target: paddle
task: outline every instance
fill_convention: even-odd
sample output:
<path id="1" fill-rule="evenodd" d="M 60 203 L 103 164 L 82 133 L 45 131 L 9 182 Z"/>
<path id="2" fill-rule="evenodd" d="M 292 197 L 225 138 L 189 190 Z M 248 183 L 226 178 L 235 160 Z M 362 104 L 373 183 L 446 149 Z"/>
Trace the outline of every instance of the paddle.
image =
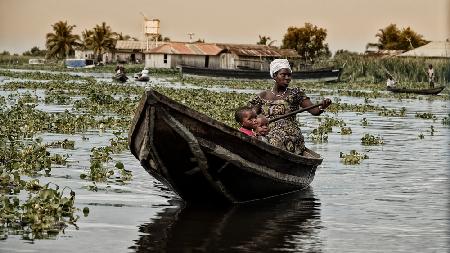
<path id="1" fill-rule="evenodd" d="M 324 105 L 321 103 L 318 104 L 314 105 L 297 110 L 293 111 L 278 117 L 273 118 L 268 120 L 270 124 L 271 122 L 277 121 L 296 114 L 299 113 L 310 110 L 311 109 Z"/>

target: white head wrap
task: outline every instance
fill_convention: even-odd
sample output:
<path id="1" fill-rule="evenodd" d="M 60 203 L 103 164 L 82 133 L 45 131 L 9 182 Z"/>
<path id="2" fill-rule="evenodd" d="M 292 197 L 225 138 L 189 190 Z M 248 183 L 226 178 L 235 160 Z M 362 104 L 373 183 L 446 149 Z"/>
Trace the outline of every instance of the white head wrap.
<path id="1" fill-rule="evenodd" d="M 287 59 L 274 59 L 270 64 L 270 76 L 273 78 L 274 73 L 284 68 L 289 69 L 290 72 L 292 72 L 291 68 Z"/>

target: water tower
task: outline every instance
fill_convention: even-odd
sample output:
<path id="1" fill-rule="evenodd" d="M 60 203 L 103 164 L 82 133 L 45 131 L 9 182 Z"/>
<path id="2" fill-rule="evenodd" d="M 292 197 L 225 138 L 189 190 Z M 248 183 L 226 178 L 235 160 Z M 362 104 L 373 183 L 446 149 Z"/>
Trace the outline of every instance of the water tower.
<path id="1" fill-rule="evenodd" d="M 141 15 L 144 17 L 144 21 L 143 32 L 146 39 L 146 49 L 149 50 L 150 45 L 150 41 L 154 41 L 156 47 L 156 44 L 157 40 L 160 35 L 160 20 L 158 19 L 148 19 L 141 11 Z"/>

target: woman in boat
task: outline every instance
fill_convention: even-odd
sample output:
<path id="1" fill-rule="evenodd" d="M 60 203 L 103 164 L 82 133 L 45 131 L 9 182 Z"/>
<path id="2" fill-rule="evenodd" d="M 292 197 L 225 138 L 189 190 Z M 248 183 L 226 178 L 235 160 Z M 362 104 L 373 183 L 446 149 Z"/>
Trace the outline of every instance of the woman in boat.
<path id="1" fill-rule="evenodd" d="M 291 78 L 292 71 L 287 59 L 276 59 L 270 63 L 270 76 L 274 79 L 275 83 L 271 89 L 263 91 L 252 99 L 249 103 L 258 114 L 263 114 L 269 119 L 297 110 L 301 107 L 303 108 L 314 105 L 301 88 L 288 88 Z M 298 123 L 295 116 L 293 116 L 273 122 L 269 124 L 269 131 L 267 135 L 270 144 L 296 154 L 301 155 L 305 149 L 304 138 L 302 134 Z M 327 107 L 331 104 L 331 100 L 327 98 L 322 101 L 322 106 L 311 109 L 307 111 L 313 115 L 321 115 Z"/>

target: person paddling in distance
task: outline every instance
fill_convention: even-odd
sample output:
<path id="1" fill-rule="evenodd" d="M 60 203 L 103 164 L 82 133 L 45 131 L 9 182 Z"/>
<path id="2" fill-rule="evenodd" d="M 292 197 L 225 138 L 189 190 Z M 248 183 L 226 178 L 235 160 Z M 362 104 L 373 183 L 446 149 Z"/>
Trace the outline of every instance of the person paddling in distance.
<path id="1" fill-rule="evenodd" d="M 307 97 L 303 90 L 296 88 L 288 88 L 291 81 L 292 70 L 287 59 L 276 59 L 270 63 L 270 75 L 275 82 L 272 88 L 261 92 L 248 102 L 252 106 L 257 114 L 264 114 L 269 120 L 297 110 L 301 108 L 314 106 L 309 97 Z M 296 154 L 302 155 L 305 149 L 304 140 L 299 124 L 296 120 L 295 114 L 293 115 L 270 123 L 267 137 L 270 144 Z M 322 114 L 326 108 L 331 105 L 331 100 L 327 98 L 322 101 L 321 106 L 309 109 L 309 113 L 316 116 Z"/>
<path id="2" fill-rule="evenodd" d="M 255 132 L 254 132 L 257 126 L 257 115 L 253 108 L 248 106 L 242 106 L 244 107 L 239 107 L 235 112 L 235 118 L 236 122 L 238 122 L 240 126 L 239 131 L 249 136 L 251 136 L 256 137 Z"/>
<path id="3" fill-rule="evenodd" d="M 434 88 L 435 76 L 434 70 L 432 64 L 429 64 L 427 71 L 427 73 L 429 85 L 430 88 Z"/>

